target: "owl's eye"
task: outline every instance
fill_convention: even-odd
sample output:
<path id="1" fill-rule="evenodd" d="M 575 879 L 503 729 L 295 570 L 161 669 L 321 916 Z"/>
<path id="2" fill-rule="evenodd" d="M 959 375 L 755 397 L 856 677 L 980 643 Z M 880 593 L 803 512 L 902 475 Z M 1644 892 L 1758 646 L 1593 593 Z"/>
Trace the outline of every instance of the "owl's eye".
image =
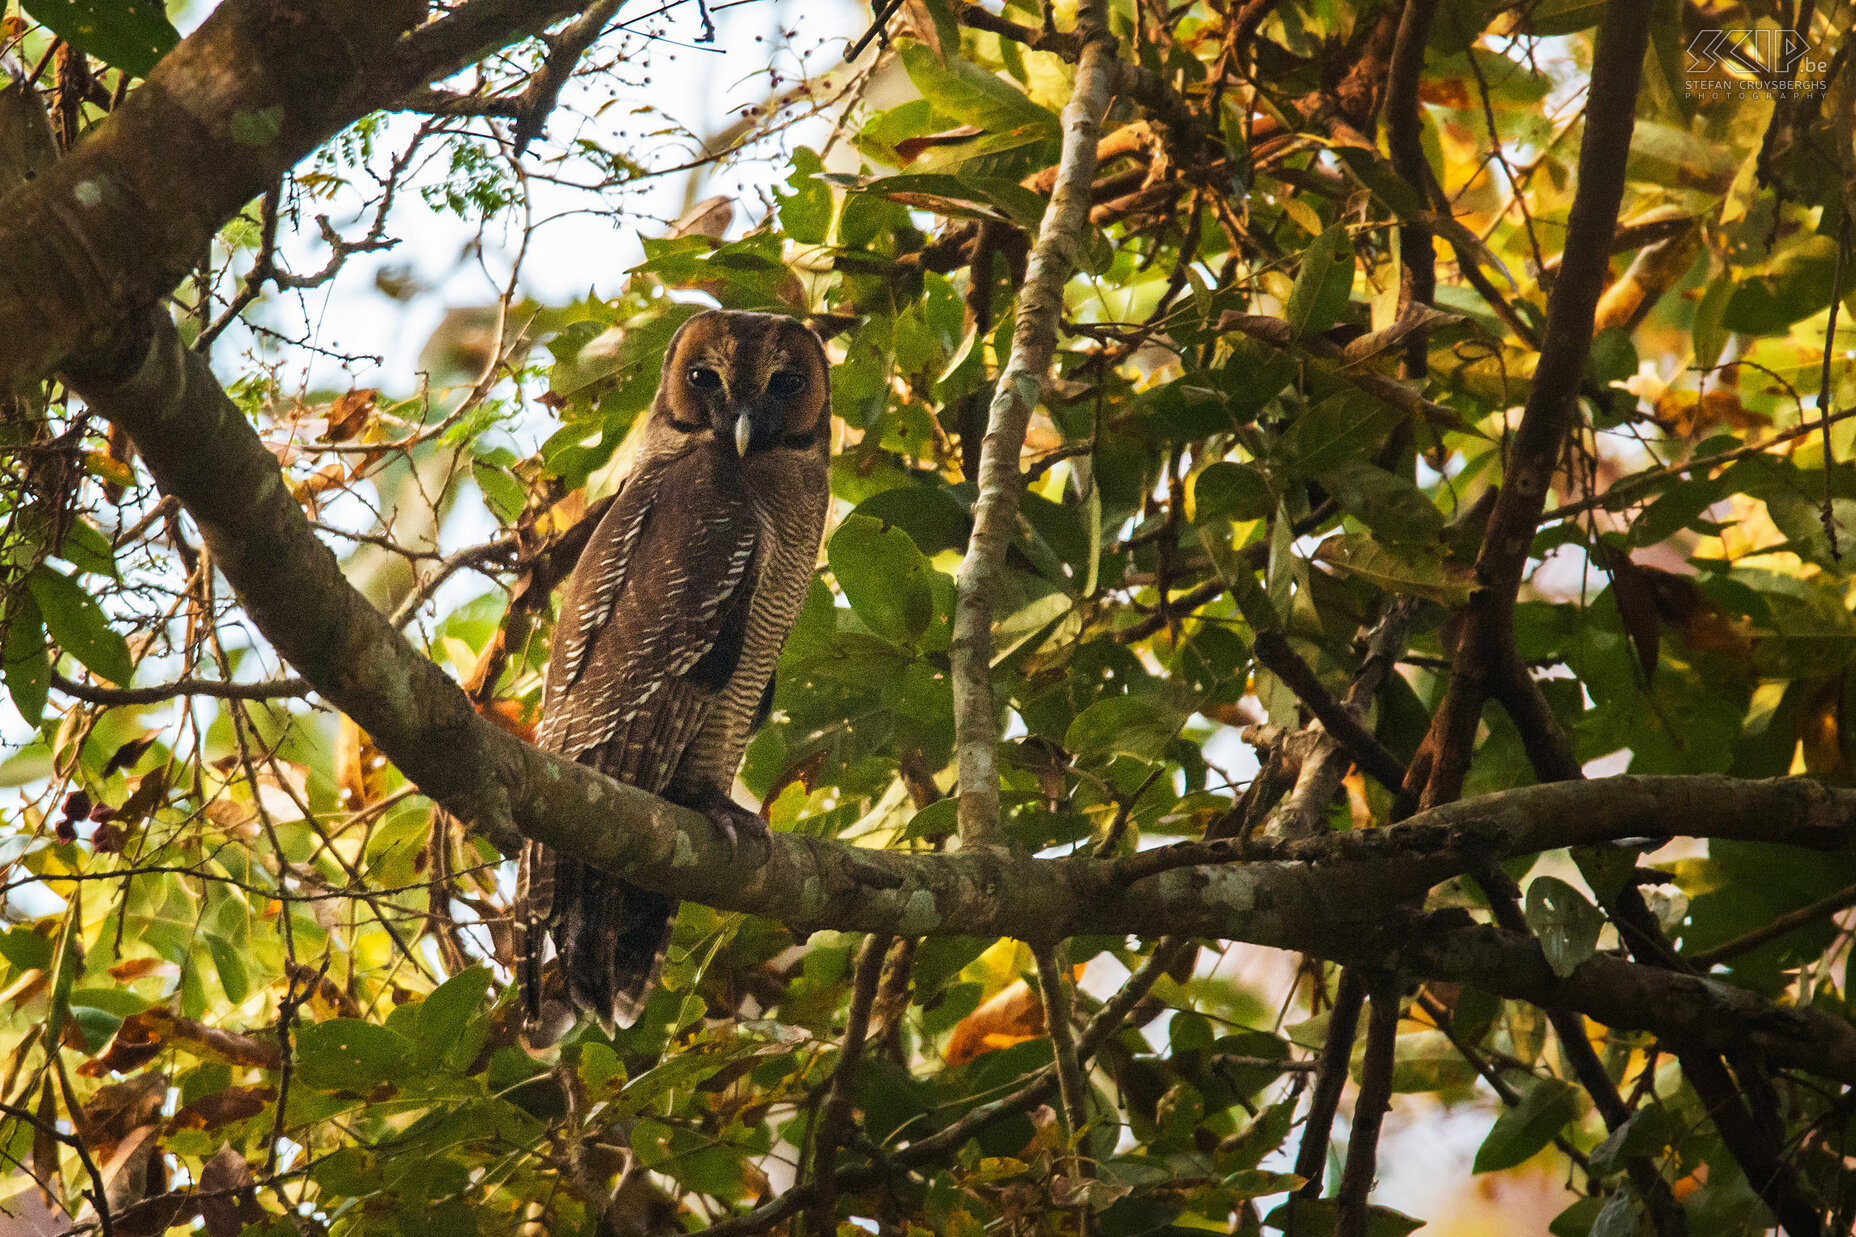
<path id="1" fill-rule="evenodd" d="M 691 385 L 701 390 L 710 391 L 719 389 L 722 385 L 721 377 L 717 371 L 712 368 L 697 365 L 689 370 L 688 379 Z"/>
<path id="2" fill-rule="evenodd" d="M 790 398 L 802 392 L 806 384 L 805 376 L 797 370 L 778 370 L 770 376 L 766 388 L 768 393 L 778 398 Z"/>

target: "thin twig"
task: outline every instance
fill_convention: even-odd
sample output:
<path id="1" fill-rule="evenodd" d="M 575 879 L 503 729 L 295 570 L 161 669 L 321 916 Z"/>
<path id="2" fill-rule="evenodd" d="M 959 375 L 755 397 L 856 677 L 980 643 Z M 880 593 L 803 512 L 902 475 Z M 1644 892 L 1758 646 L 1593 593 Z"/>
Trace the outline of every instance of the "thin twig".
<path id="1" fill-rule="evenodd" d="M 53 688 L 83 702 L 111 707 L 152 704 L 182 697 L 202 697 L 232 700 L 266 700 L 304 697 L 313 690 L 306 681 L 298 677 L 253 683 L 231 683 L 215 680 L 184 678 L 170 683 L 137 688 L 103 687 L 75 682 L 54 670 L 49 678 Z"/>
<path id="2" fill-rule="evenodd" d="M 0 1101 L 0 1111 L 12 1118 L 26 1123 L 45 1135 L 74 1150 L 91 1182 L 92 1189 L 86 1192 L 97 1215 L 99 1231 L 106 1237 L 112 1237 L 113 1230 L 105 1183 L 97 1166 L 82 1138 L 74 1134 L 66 1134 L 23 1107 Z"/>
<path id="3" fill-rule="evenodd" d="M 1737 957 L 1810 924 L 1822 917 L 1856 905 L 1856 883 L 1778 917 L 1771 922 L 1717 946 L 1685 955 L 1691 965 L 1703 968 Z"/>
<path id="4" fill-rule="evenodd" d="M 1087 1237 L 1094 1229 L 1093 1213 L 1083 1187 L 1089 1171 L 1080 1147 L 1088 1128 L 1087 1092 L 1073 1034 L 1071 996 L 1066 974 L 1067 961 L 1063 947 L 1059 946 L 1034 948 L 1040 994 L 1045 1008 L 1045 1020 L 1057 1071 L 1064 1119 L 1066 1173 L 1072 1193 L 1076 1194 L 1078 1230 Z"/>
<path id="5" fill-rule="evenodd" d="M 1316 1074 L 1294 1170 L 1305 1182 L 1292 1199 L 1318 1199 L 1322 1192 L 1331 1128 L 1346 1080 L 1360 1012 L 1366 995 L 1366 984 L 1357 968 L 1342 969 L 1330 1010 L 1328 1027 L 1320 1055 L 1320 1068 Z"/>
<path id="6" fill-rule="evenodd" d="M 1833 501 L 1833 481 L 1834 455 L 1830 430 L 1832 391 L 1831 383 L 1837 322 L 1843 288 L 1845 258 L 1850 236 L 1850 215 L 1846 208 L 1842 213 L 1837 235 L 1837 249 L 1825 337 L 1818 403 L 1822 440 L 1824 478 L 1820 517 L 1833 559 L 1841 560 Z"/>
<path id="7" fill-rule="evenodd" d="M 1405 765 L 1371 734 L 1346 706 L 1335 700 L 1307 665 L 1278 631 L 1266 630 L 1257 632 L 1251 651 L 1257 662 L 1276 675 L 1319 720 L 1327 734 L 1340 745 L 1362 770 L 1396 793 L 1406 775 Z"/>
<path id="8" fill-rule="evenodd" d="M 1371 1007 L 1361 1078 L 1337 1200 L 1336 1237 L 1366 1237 L 1369 1214 L 1367 1201 L 1376 1173 L 1376 1152 L 1382 1124 L 1390 1103 L 1400 1005 L 1397 975 L 1380 971 L 1369 979 Z"/>
<path id="9" fill-rule="evenodd" d="M 851 1120 L 852 1102 L 878 984 L 892 937 L 880 933 L 867 936 L 858 952 L 844 1038 L 813 1145 L 813 1180 L 817 1194 L 807 1211 L 807 1228 L 819 1237 L 828 1237 L 836 1232 L 836 1159 Z"/>

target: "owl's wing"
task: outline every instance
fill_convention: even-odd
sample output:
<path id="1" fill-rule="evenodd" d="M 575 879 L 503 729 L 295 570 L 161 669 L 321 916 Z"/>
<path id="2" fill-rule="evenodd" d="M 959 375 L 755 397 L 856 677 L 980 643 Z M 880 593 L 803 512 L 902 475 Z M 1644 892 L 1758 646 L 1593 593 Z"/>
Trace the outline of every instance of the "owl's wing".
<path id="1" fill-rule="evenodd" d="M 645 464 L 629 481 L 595 532 L 569 585 L 555 633 L 538 742 L 575 758 L 621 739 L 620 748 L 593 758 L 606 772 L 660 793 L 683 748 L 696 732 L 716 691 L 726 682 L 739 655 L 753 583 L 759 523 L 741 487 L 718 484 L 716 453 L 699 450 Z"/>

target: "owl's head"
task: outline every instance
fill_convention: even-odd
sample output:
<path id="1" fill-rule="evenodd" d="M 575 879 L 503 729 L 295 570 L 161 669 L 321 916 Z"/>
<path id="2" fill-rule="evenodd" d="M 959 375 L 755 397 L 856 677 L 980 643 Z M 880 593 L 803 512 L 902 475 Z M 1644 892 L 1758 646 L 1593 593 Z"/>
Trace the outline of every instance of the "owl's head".
<path id="1" fill-rule="evenodd" d="M 735 311 L 708 311 L 689 319 L 676 333 L 667 352 L 655 412 L 666 428 L 683 436 L 712 433 L 715 445 L 745 460 L 770 451 L 829 451 L 829 371 L 820 339 L 801 322 L 777 315 Z"/>

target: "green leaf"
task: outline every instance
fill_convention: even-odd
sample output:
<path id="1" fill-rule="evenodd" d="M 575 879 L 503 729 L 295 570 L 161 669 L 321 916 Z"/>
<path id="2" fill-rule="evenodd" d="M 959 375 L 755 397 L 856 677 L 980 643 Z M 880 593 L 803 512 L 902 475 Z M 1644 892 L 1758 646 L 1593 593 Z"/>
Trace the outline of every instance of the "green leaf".
<path id="1" fill-rule="evenodd" d="M 1340 571 L 1360 576 L 1388 590 L 1432 599 L 1447 605 L 1458 605 L 1467 601 L 1475 586 L 1473 567 L 1451 565 L 1439 553 L 1404 547 L 1386 547 L 1364 535 L 1341 534 L 1328 538 L 1317 550 L 1314 557 Z"/>
<path id="2" fill-rule="evenodd" d="M 1338 321 L 1349 300 L 1354 274 L 1355 254 L 1345 226 L 1336 224 L 1323 233 L 1304 252 L 1302 265 L 1287 305 L 1285 316 L 1295 337 L 1304 338 L 1326 331 Z"/>
<path id="3" fill-rule="evenodd" d="M 3 643 L 4 680 L 15 707 L 29 725 L 37 727 L 42 717 L 50 686 L 51 660 L 46 641 L 43 618 L 36 602 L 28 591 L 16 592 Z"/>
<path id="4" fill-rule="evenodd" d="M 1041 576 L 1009 569 L 999 577 L 994 601 L 993 644 L 992 665 L 997 665 L 1051 623 L 1073 609 L 1074 601 L 1062 588 Z"/>
<path id="5" fill-rule="evenodd" d="M 1580 1199 L 1562 1211 L 1549 1223 L 1548 1230 L 1551 1237 L 1588 1237 L 1596 1220 L 1608 1199 L 1601 1197 L 1588 1197 Z"/>
<path id="6" fill-rule="evenodd" d="M 1673 1139 L 1668 1120 L 1661 1105 L 1647 1105 L 1637 1109 L 1626 1122 L 1613 1132 L 1591 1152 L 1592 1164 L 1602 1172 L 1610 1172 L 1621 1168 L 1627 1160 L 1640 1156 L 1660 1157 Z"/>
<path id="7" fill-rule="evenodd" d="M 1201 543 L 1246 621 L 1257 630 L 1272 629 L 1280 625 L 1270 599 L 1257 581 L 1253 570 L 1238 558 L 1233 544 L 1232 527 L 1228 521 L 1210 520 L 1195 525 Z"/>
<path id="8" fill-rule="evenodd" d="M 476 1057 L 484 1039 L 483 1029 L 472 1024 L 482 1009 L 492 976 L 487 966 L 474 966 L 461 971 L 438 987 L 420 1003 L 415 1042 L 420 1064 L 428 1069 L 444 1061 L 452 1069 L 463 1070 Z"/>
<path id="9" fill-rule="evenodd" d="M 911 645 L 919 640 L 934 617 L 935 602 L 931 579 L 937 573 L 906 532 L 873 518 L 852 515 L 841 524 L 827 547 L 827 563 L 855 614 L 872 633 L 898 644 Z"/>
<path id="10" fill-rule="evenodd" d="M 1570 1086 L 1555 1079 L 1539 1079 L 1517 1105 L 1502 1112 L 1479 1148 L 1471 1171 L 1477 1174 L 1503 1170 L 1524 1162 L 1550 1143 L 1557 1133 L 1578 1115 L 1577 1093 Z"/>
<path id="11" fill-rule="evenodd" d="M 0 955 L 18 970 L 45 969 L 51 965 L 53 946 L 50 940 L 22 926 L 0 935 Z"/>
<path id="12" fill-rule="evenodd" d="M 1827 307 L 1832 293 L 1837 243 L 1832 236 L 1810 235 L 1787 247 L 1768 262 L 1764 272 L 1738 282 L 1721 314 L 1721 326 L 1727 330 L 1762 335 L 1779 332 Z"/>
<path id="13" fill-rule="evenodd" d="M 901 834 L 902 838 L 934 841 L 951 836 L 957 831 L 957 797 L 949 795 L 918 810 L 904 827 Z"/>
<path id="14" fill-rule="evenodd" d="M 924 554 L 934 554 L 946 550 L 964 550 L 970 537 L 972 519 L 967 507 L 943 485 L 914 484 L 883 491 L 864 500 L 850 513 L 854 517 L 862 516 L 882 521 L 904 531 Z"/>
<path id="15" fill-rule="evenodd" d="M 136 77 L 146 77 L 163 55 L 180 41 L 178 32 L 168 20 L 161 0 L 35 0 L 22 6 L 31 16 L 78 49 Z"/>
<path id="16" fill-rule="evenodd" d="M 1273 1172 L 1257 1169 L 1242 1169 L 1228 1175 L 1220 1183 L 1221 1188 L 1245 1199 L 1259 1197 L 1296 1190 L 1306 1183 L 1304 1178 L 1290 1172 Z"/>
<path id="17" fill-rule="evenodd" d="M 1230 433 L 1241 421 L 1232 417 L 1222 392 L 1184 379 L 1179 379 L 1144 393 L 1139 402 L 1151 419 L 1151 424 L 1160 437 L 1169 442 L 1191 442 L 1219 433 Z"/>
<path id="18" fill-rule="evenodd" d="M 943 63 L 927 46 L 913 41 L 902 44 L 901 53 L 904 67 L 914 85 L 940 115 L 995 133 L 1026 127 L 1041 128 L 1047 136 L 1061 137 L 1059 116 L 1031 101 L 1022 91 L 1000 77 L 954 54 Z"/>
<path id="19" fill-rule="evenodd" d="M 92 573 L 120 579 L 109 538 L 85 520 L 77 519 L 71 522 L 58 555 L 73 566 L 80 573 Z"/>
<path id="20" fill-rule="evenodd" d="M 421 1002 L 418 1029 L 419 1040 L 426 1042 L 448 1042 L 460 1035 L 471 1018 L 479 1012 L 491 980 L 491 973 L 486 966 L 473 966 L 462 971 L 439 986 Z"/>
<path id="21" fill-rule="evenodd" d="M 1044 197 L 1016 182 L 1002 177 L 935 172 L 915 173 L 874 178 L 832 177 L 832 183 L 854 185 L 859 192 L 871 193 L 905 205 L 957 217 L 992 219 L 1035 231 L 1040 223 L 1047 203 Z"/>
<path id="22" fill-rule="evenodd" d="M 825 167 L 818 154 L 808 147 L 802 146 L 794 150 L 791 160 L 793 171 L 785 183 L 794 190 L 789 194 L 775 193 L 781 228 L 794 240 L 802 244 L 818 245 L 826 243 L 833 212 L 833 202 L 830 187 L 818 177 Z"/>
<path id="23" fill-rule="evenodd" d="M 96 674 L 118 686 L 127 686 L 133 674 L 129 650 L 123 637 L 110 628 L 94 598 L 71 578 L 41 563 L 27 576 L 27 584 L 44 618 L 46 628 L 60 648 Z"/>
<path id="24" fill-rule="evenodd" d="M 1525 917 L 1539 939 L 1549 965 L 1557 976 L 1564 978 L 1595 953 L 1604 921 L 1602 913 L 1574 887 L 1556 877 L 1542 876 L 1531 881 L 1526 894 Z"/>
<path id="25" fill-rule="evenodd" d="M 234 1004 L 242 1004 L 250 994 L 251 984 L 244 954 L 234 943 L 217 934 L 206 934 L 204 938 L 226 996 Z"/>
<path id="26" fill-rule="evenodd" d="M 1722 323 L 1726 308 L 1735 291 L 1737 282 L 1724 273 L 1710 283 L 1696 307 L 1692 329 L 1692 340 L 1695 364 L 1705 370 L 1718 363 L 1726 346 L 1729 332 Z"/>
<path id="27" fill-rule="evenodd" d="M 1305 477 L 1318 477 L 1347 463 L 1368 457 L 1400 415 L 1387 405 L 1356 388 L 1348 387 L 1315 403 L 1297 416 L 1283 437 L 1283 449 L 1295 460 L 1298 473 Z"/>
<path id="28" fill-rule="evenodd" d="M 498 518 L 505 524 L 515 523 L 526 506 L 527 493 L 523 485 L 506 471 L 479 461 L 472 464 L 472 471 L 486 502 Z"/>
<path id="29" fill-rule="evenodd" d="M 375 1157 L 359 1146 L 344 1146 L 315 1161 L 309 1170 L 310 1177 L 321 1190 L 340 1196 L 356 1197 L 372 1193 L 381 1188 L 381 1175 Z"/>
<path id="30" fill-rule="evenodd" d="M 1243 521 L 1265 518 L 1275 510 L 1277 501 L 1266 475 L 1256 465 L 1217 461 L 1196 473 L 1192 479 L 1190 490 L 1194 523 L 1215 519 Z"/>
<path id="31" fill-rule="evenodd" d="M 1072 721 L 1066 732 L 1065 747 L 1078 754 L 1095 755 L 1127 754 L 1149 759 L 1157 758 L 1186 719 L 1181 711 L 1151 694 L 1108 697 L 1091 704 Z"/>
<path id="32" fill-rule="evenodd" d="M 1345 511 L 1358 517 L 1385 543 L 1432 543 L 1443 533 L 1443 515 L 1413 481 L 1362 459 L 1350 461 L 1319 475 L 1318 479 Z"/>
<path id="33" fill-rule="evenodd" d="M 1593 1223 L 1589 1237 L 1636 1237 L 1640 1230 L 1640 1207 L 1628 1186 L 1622 1186 L 1606 1202 Z"/>
<path id="34" fill-rule="evenodd" d="M 1292 1210 L 1294 1215 L 1295 1237 L 1333 1237 L 1337 1230 L 1338 1202 L 1333 1198 L 1315 1199 L 1295 1198 L 1274 1208 L 1262 1221 L 1264 1227 L 1281 1230 L 1287 1228 Z M 1368 1207 L 1366 1237 L 1402 1237 L 1424 1226 L 1426 1222 L 1378 1205 Z"/>
<path id="35" fill-rule="evenodd" d="M 155 1003 L 138 996 L 125 988 L 74 988 L 70 994 L 70 1001 L 73 1007 L 81 1005 L 108 1012 L 121 1019 L 141 1013 L 152 1007 Z M 49 946 L 47 956 L 49 961 Z"/>
<path id="36" fill-rule="evenodd" d="M 400 1079 L 415 1048 L 407 1038 L 387 1027 L 358 1019 L 342 1018 L 300 1027 L 296 1042 L 296 1078 L 309 1088 L 326 1091 L 347 1091 L 365 1094 L 381 1084 Z"/>
<path id="37" fill-rule="evenodd" d="M 1588 359 L 1587 369 L 1589 378 L 1599 386 L 1607 386 L 1612 382 L 1625 380 L 1639 372 L 1639 356 L 1629 331 L 1620 325 L 1600 330 L 1594 339 Z"/>
<path id="38" fill-rule="evenodd" d="M 122 1024 L 123 1020 L 121 1016 L 96 1007 L 83 1005 L 73 1001 L 70 1006 L 70 1019 L 80 1032 L 85 1042 L 85 1050 L 92 1053 L 99 1052 Z"/>

